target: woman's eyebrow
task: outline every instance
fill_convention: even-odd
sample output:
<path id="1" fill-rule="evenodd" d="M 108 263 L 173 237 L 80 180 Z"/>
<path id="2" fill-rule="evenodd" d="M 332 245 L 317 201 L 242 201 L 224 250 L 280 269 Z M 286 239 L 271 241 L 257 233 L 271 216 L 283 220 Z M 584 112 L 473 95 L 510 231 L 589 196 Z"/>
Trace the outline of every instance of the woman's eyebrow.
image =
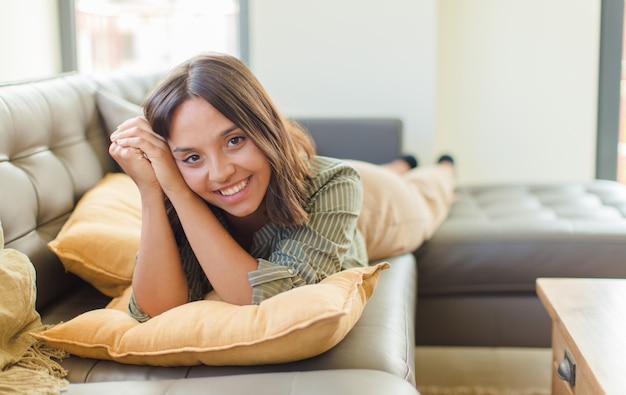
<path id="1" fill-rule="evenodd" d="M 219 133 L 219 136 L 222 137 L 235 130 L 238 129 L 238 125 L 234 125 L 230 127 Z M 177 147 L 173 149 L 172 148 L 172 152 L 186 152 L 194 150 L 192 148 L 182 147 Z"/>
<path id="2" fill-rule="evenodd" d="M 237 125 L 236 125 L 234 125 L 226 129 L 220 133 L 220 136 L 223 136 L 239 128 L 238 127 Z"/>

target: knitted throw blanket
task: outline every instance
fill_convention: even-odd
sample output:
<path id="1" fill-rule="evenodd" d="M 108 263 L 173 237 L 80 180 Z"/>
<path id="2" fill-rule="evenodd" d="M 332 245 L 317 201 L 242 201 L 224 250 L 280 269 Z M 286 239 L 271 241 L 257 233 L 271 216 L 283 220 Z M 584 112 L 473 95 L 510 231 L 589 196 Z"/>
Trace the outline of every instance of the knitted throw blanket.
<path id="1" fill-rule="evenodd" d="M 60 394 L 60 389 L 69 383 L 63 378 L 68 374 L 53 358 L 59 359 L 67 355 L 63 352 L 52 348 L 34 339 L 29 333 L 38 332 L 46 328 L 41 323 L 40 315 L 35 309 L 36 292 L 34 267 L 27 256 L 13 249 L 4 249 L 3 235 L 0 226 L 0 390 L 0 394 Z"/>

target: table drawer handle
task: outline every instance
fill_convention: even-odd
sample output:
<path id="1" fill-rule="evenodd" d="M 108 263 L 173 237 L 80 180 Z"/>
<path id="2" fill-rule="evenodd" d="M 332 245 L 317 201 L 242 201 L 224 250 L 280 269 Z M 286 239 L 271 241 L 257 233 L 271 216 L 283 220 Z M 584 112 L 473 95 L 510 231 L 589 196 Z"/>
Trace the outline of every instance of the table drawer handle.
<path id="1" fill-rule="evenodd" d="M 557 373 L 558 377 L 565 381 L 566 381 L 572 385 L 575 385 L 576 375 L 576 365 L 574 360 L 568 351 L 569 350 L 565 350 L 564 355 L 564 359 L 560 362 L 558 366 Z"/>

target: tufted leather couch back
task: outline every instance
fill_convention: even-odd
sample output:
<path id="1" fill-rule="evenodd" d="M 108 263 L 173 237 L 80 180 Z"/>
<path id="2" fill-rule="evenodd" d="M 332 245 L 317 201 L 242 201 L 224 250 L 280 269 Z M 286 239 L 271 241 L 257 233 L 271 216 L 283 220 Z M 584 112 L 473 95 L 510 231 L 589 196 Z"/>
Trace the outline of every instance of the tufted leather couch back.
<path id="1" fill-rule="evenodd" d="M 107 173 L 119 170 L 108 154 L 108 136 L 97 108 L 95 93 L 99 88 L 108 89 L 132 101 L 141 101 L 157 77 L 140 79 L 114 77 L 97 79 L 77 73 L 72 73 L 41 80 L 0 86 L 0 222 L 4 231 L 5 247 L 15 249 L 29 255 L 36 269 L 38 293 L 37 306 L 38 310 L 76 284 L 78 279 L 66 273 L 58 258 L 47 247 L 47 243 L 54 239 L 81 196 Z"/>
<path id="2" fill-rule="evenodd" d="M 102 178 L 103 174 L 114 169 L 113 160 L 106 155 L 108 144 L 99 119 L 94 97 L 96 85 L 92 79 L 76 74 L 71 74 L 39 81 L 0 86 L 0 218 L 4 231 L 6 248 L 13 248 L 27 254 L 32 260 L 37 272 L 38 282 L 38 308 L 46 304 L 74 282 L 74 277 L 65 274 L 62 266 L 54 254 L 48 250 L 47 243 L 55 237 L 82 194 Z"/>

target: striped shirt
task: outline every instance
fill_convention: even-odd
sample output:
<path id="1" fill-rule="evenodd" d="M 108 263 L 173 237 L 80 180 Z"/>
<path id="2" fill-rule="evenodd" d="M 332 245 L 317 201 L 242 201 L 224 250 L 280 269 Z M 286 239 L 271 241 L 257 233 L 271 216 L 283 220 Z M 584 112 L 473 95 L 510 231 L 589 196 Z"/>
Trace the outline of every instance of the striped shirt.
<path id="1" fill-rule="evenodd" d="M 249 253 L 258 260 L 258 269 L 248 273 L 248 280 L 253 288 L 252 304 L 257 304 L 280 293 L 305 284 L 314 284 L 343 269 L 364 266 L 368 263 L 365 240 L 356 226 L 363 198 L 360 178 L 356 170 L 341 160 L 317 156 L 310 161 L 311 178 L 308 184 L 305 209 L 309 217 L 305 225 L 280 226 L 269 222 L 254 234 Z M 167 201 L 168 214 L 179 248 L 183 269 L 186 275 L 189 289 L 189 301 L 201 300 L 212 287 L 193 252 L 172 205 Z M 129 305 L 130 314 L 141 322 L 150 318 L 138 308 L 133 295 Z M 214 208 L 213 212 L 227 230 L 228 225 L 222 212 Z"/>

